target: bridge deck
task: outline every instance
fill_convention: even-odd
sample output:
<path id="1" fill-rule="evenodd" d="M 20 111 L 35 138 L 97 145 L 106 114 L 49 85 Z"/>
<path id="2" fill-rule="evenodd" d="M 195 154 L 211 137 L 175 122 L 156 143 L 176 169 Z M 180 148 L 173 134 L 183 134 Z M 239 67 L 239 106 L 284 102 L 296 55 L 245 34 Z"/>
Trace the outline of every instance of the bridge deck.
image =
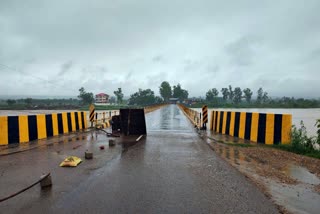
<path id="1" fill-rule="evenodd" d="M 104 145 L 106 141 L 105 137 L 100 134 L 92 137 L 87 133 L 83 133 L 85 139 L 73 142 L 54 144 L 50 146 L 8 156 L 0 156 L 0 197 L 5 196 L 10 192 L 20 189 L 34 179 L 35 175 L 50 170 L 52 174 L 54 185 L 51 190 L 41 191 L 36 187 L 8 201 L 2 203 L 0 212 L 11 213 L 41 213 L 101 213 L 278 213 L 276 207 L 254 186 L 241 174 L 221 159 L 200 139 L 187 119 L 175 105 L 170 105 L 146 115 L 148 136 L 129 149 L 123 152 L 120 146 L 104 151 L 98 151 L 98 145 Z M 62 168 L 57 166 L 67 153 L 81 156 L 88 147 L 94 151 L 95 157 L 93 161 L 85 161 L 76 168 Z M 82 145 L 75 149 L 75 145 Z"/>

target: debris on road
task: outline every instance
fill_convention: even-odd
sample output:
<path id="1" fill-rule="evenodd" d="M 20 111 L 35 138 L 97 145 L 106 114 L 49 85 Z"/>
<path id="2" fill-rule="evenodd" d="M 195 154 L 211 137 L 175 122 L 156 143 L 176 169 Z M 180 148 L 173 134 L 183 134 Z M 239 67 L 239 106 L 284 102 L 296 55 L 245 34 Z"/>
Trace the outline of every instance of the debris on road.
<path id="1" fill-rule="evenodd" d="M 75 167 L 81 163 L 82 161 L 81 159 L 75 156 L 71 156 L 67 157 L 63 162 L 61 162 L 60 166 L 63 167 Z"/>
<path id="2" fill-rule="evenodd" d="M 115 146 L 115 140 L 110 139 L 109 141 L 109 145 L 110 147 Z"/>
<path id="3" fill-rule="evenodd" d="M 137 143 L 143 136 L 144 135 L 140 135 L 136 140 Z"/>
<path id="4" fill-rule="evenodd" d="M 52 185 L 52 181 L 51 176 L 50 174 L 45 175 L 45 174 L 41 176 L 40 179 L 40 184 L 42 189 L 49 187 L 53 186 Z"/>
<path id="5" fill-rule="evenodd" d="M 105 147 L 103 146 L 98 147 L 101 149 L 99 150 L 104 150 Z"/>
<path id="6" fill-rule="evenodd" d="M 85 154 L 85 159 L 92 159 L 93 157 L 93 153 L 91 152 L 86 151 Z"/>

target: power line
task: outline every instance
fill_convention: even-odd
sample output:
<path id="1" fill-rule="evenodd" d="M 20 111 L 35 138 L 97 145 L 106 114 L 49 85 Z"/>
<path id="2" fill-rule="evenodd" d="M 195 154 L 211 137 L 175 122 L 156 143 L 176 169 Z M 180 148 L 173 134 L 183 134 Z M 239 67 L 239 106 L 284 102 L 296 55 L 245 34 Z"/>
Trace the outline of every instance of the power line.
<path id="1" fill-rule="evenodd" d="M 1 63 L 0 62 L 0 66 L 7 69 L 18 72 L 26 76 L 29 76 L 38 80 L 45 81 L 43 82 L 49 83 L 57 87 L 61 88 L 61 87 L 65 88 L 67 87 L 60 84 L 55 83 L 57 82 L 51 81 L 50 81 L 46 79 L 33 75 L 17 69 L 6 65 Z M 70 87 L 69 89 L 71 89 Z M 73 88 L 72 90 L 74 90 Z"/>

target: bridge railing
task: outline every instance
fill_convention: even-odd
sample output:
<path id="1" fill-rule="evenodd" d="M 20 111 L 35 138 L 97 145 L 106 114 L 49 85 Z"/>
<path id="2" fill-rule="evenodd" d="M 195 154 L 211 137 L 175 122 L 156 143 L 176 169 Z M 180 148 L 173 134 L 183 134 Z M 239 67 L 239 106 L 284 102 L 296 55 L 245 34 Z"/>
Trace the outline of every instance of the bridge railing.
<path id="1" fill-rule="evenodd" d="M 149 113 L 165 106 L 169 104 L 164 103 L 166 104 L 157 104 L 144 107 L 144 110 L 145 114 Z"/>
<path id="2" fill-rule="evenodd" d="M 189 108 L 181 104 L 177 104 L 178 106 L 184 113 L 194 125 L 196 127 L 200 128 L 201 126 L 201 113 L 200 113 L 197 111 Z"/>

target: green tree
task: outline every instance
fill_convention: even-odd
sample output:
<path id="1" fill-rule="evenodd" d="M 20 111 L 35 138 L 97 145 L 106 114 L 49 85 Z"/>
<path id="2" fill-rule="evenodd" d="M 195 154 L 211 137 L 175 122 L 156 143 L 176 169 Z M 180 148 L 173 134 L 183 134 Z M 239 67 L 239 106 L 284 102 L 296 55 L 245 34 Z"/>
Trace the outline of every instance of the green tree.
<path id="1" fill-rule="evenodd" d="M 180 102 L 181 101 L 182 101 L 188 98 L 188 94 L 189 95 L 187 90 L 183 89 L 182 88 L 180 84 L 176 85 L 178 86 L 173 86 L 173 96 L 174 98 L 178 98 Z"/>
<path id="2" fill-rule="evenodd" d="M 210 102 L 215 101 L 219 93 L 219 92 L 216 88 L 212 88 L 211 90 L 210 88 L 206 94 L 206 100 Z"/>
<path id="3" fill-rule="evenodd" d="M 229 85 L 229 95 L 228 93 L 229 97 L 229 100 L 232 101 L 233 101 L 234 97 L 234 90 L 233 92 L 232 87 L 233 86 Z"/>
<path id="4" fill-rule="evenodd" d="M 16 100 L 7 99 L 9 100 L 6 101 L 9 106 L 10 106 L 16 103 Z"/>
<path id="5" fill-rule="evenodd" d="M 263 103 L 267 103 L 269 100 L 268 93 L 266 92 L 264 92 L 262 97 L 262 101 Z"/>
<path id="6" fill-rule="evenodd" d="M 80 94 L 79 93 L 78 98 L 82 101 L 80 102 L 84 105 L 90 104 L 94 102 L 94 98 L 93 93 L 89 92 L 91 93 L 85 91 L 85 90 L 82 86 L 79 90 Z"/>
<path id="7" fill-rule="evenodd" d="M 123 101 L 123 98 L 124 94 L 122 93 L 122 89 L 120 88 L 119 87 L 117 91 L 114 91 L 114 93 L 117 98 L 118 105 L 119 103 L 120 105 Z"/>
<path id="8" fill-rule="evenodd" d="M 156 100 L 156 98 L 153 91 L 151 89 L 147 89 L 145 90 L 139 89 L 139 91 L 131 95 L 128 102 L 129 105 L 139 105 L 144 106 L 148 105 L 155 104 Z"/>
<path id="9" fill-rule="evenodd" d="M 252 89 L 247 88 L 243 90 L 244 96 L 246 100 L 247 103 L 251 103 L 251 100 L 253 93 L 251 90 Z"/>
<path id="10" fill-rule="evenodd" d="M 228 88 L 223 88 L 222 87 L 221 92 L 223 96 L 223 99 L 226 101 L 227 100 L 229 96 L 229 92 Z"/>
<path id="11" fill-rule="evenodd" d="M 257 92 L 257 97 L 256 102 L 257 104 L 261 104 L 262 103 L 263 95 L 263 89 L 260 87 Z"/>
<path id="12" fill-rule="evenodd" d="M 163 98 L 165 102 L 168 102 L 172 95 L 172 90 L 170 85 L 167 81 L 163 81 L 160 86 L 159 89 L 160 94 L 162 98 Z"/>
<path id="13" fill-rule="evenodd" d="M 234 90 L 234 94 L 233 101 L 235 104 L 239 104 L 241 101 L 242 95 L 242 91 L 240 87 L 236 87 Z"/>

